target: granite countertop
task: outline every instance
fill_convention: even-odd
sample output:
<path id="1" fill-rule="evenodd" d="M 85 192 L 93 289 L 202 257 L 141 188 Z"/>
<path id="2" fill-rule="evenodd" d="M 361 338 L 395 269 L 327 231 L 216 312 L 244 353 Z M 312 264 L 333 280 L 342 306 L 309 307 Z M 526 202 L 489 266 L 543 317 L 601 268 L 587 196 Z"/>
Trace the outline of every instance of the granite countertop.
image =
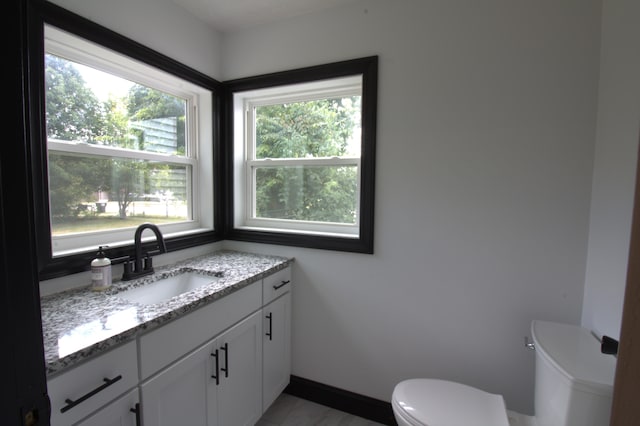
<path id="1" fill-rule="evenodd" d="M 41 298 L 42 322 L 47 376 L 51 376 L 121 343 L 134 339 L 139 334 L 164 324 L 288 266 L 294 259 L 232 251 L 219 251 L 211 254 L 190 259 L 170 265 L 155 268 L 155 274 L 131 281 L 115 281 L 111 287 L 104 291 L 93 291 L 89 286 L 62 292 Z M 220 277 L 210 284 L 160 303 L 152 305 L 143 305 L 130 302 L 118 296 L 122 291 L 187 271 L 195 271 Z"/>

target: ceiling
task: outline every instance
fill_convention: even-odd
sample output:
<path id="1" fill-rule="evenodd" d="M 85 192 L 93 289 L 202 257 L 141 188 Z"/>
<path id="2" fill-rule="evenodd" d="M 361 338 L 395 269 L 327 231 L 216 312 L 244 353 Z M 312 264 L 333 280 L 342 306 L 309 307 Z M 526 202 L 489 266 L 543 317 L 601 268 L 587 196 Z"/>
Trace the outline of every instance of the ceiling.
<path id="1" fill-rule="evenodd" d="M 227 32 L 258 25 L 334 7 L 352 2 L 356 0 L 172 0 L 177 4 L 204 21 L 215 29 L 221 32 Z"/>

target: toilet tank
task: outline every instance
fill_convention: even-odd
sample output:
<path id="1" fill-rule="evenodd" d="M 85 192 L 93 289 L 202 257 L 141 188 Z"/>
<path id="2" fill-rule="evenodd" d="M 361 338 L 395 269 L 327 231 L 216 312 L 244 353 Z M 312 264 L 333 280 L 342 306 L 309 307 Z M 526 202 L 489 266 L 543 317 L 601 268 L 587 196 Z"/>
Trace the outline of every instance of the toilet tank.
<path id="1" fill-rule="evenodd" d="M 531 323 L 531 331 L 536 353 L 535 372 L 535 417 L 538 426 L 601 426 L 609 424 L 616 360 L 613 355 L 602 354 L 600 350 L 600 341 L 585 328 L 573 325 L 536 320 Z"/>

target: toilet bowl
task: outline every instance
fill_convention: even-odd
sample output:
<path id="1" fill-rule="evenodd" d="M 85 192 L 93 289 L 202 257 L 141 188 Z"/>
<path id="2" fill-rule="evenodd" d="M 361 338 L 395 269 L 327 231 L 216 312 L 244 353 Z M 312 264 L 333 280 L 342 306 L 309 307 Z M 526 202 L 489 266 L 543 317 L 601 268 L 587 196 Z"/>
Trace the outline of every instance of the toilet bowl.
<path id="1" fill-rule="evenodd" d="M 615 357 L 601 353 L 600 342 L 588 329 L 573 325 L 543 321 L 532 321 L 531 332 L 536 353 L 535 398 L 535 416 L 528 416 L 507 410 L 502 396 L 486 392 L 463 384 L 445 380 L 422 378 L 404 380 L 396 385 L 392 394 L 391 403 L 395 418 L 399 426 L 600 426 L 608 424 L 615 371 Z"/>
<path id="2" fill-rule="evenodd" d="M 397 384 L 394 390 L 392 398 L 392 407 L 399 426 L 422 426 L 426 425 L 449 426 L 509 426 L 505 404 L 502 396 L 490 393 L 459 383 L 435 379 L 409 379 Z"/>

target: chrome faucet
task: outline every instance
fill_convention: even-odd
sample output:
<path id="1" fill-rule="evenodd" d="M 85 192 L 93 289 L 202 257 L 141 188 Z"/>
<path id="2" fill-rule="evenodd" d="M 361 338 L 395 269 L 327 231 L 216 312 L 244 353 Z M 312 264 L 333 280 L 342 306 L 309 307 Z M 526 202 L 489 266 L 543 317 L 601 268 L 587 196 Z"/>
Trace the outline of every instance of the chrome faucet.
<path id="1" fill-rule="evenodd" d="M 124 262 L 124 270 L 122 278 L 123 281 L 134 279 L 143 276 L 151 274 L 154 272 L 151 254 L 166 253 L 166 245 L 162 234 L 160 230 L 156 225 L 149 223 L 143 223 L 136 229 L 134 238 L 135 252 L 135 257 L 132 261 L 130 258 Z M 155 234 L 159 251 L 146 252 L 143 259 L 142 248 L 142 234 L 145 229 L 150 229 Z"/>

